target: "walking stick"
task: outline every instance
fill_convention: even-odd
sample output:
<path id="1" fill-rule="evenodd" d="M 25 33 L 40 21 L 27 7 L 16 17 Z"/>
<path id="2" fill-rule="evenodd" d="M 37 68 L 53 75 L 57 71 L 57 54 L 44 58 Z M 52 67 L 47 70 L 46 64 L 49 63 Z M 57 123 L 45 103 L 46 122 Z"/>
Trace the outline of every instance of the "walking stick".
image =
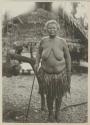
<path id="1" fill-rule="evenodd" d="M 34 76 L 32 86 L 30 96 L 28 106 L 26 113 L 25 121 L 27 121 L 30 108 L 30 106 L 32 94 L 35 81 L 35 75 L 34 66 L 35 65 L 31 64 L 32 67 L 34 72 Z M 30 52 L 31 58 L 33 58 L 32 51 L 32 42 L 31 45 Z"/>
<path id="2" fill-rule="evenodd" d="M 35 75 L 34 73 L 33 84 L 32 82 L 32 87 L 29 100 L 28 107 L 26 112 L 26 116 L 24 122 L 26 122 L 27 121 L 30 108 L 30 106 L 32 94 L 35 81 Z"/>

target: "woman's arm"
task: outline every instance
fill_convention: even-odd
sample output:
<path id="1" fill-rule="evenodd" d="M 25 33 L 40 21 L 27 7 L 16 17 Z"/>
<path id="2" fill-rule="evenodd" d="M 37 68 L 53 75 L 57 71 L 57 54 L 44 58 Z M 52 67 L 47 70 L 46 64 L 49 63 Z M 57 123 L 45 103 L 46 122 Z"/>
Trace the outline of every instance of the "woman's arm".
<path id="1" fill-rule="evenodd" d="M 41 42 L 40 42 L 37 48 L 36 60 L 35 67 L 36 72 L 37 71 L 39 66 L 40 61 L 42 52 Z"/>
<path id="2" fill-rule="evenodd" d="M 69 82 L 71 82 L 71 77 L 70 79 L 71 75 L 71 59 L 68 46 L 65 40 L 64 43 L 64 54 L 66 65 L 66 69 Z"/>

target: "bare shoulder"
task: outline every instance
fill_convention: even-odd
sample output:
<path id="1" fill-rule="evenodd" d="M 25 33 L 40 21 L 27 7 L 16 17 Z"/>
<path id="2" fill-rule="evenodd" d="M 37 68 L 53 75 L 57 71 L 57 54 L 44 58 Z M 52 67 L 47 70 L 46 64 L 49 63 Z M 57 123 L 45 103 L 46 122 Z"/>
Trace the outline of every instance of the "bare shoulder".
<path id="1" fill-rule="evenodd" d="M 46 36 L 42 38 L 41 41 L 48 40 L 49 38 L 49 36 Z"/>
<path id="2" fill-rule="evenodd" d="M 49 36 L 45 36 L 44 38 L 43 36 L 40 42 L 40 44 L 44 44 L 47 40 L 48 42 Z"/>
<path id="3" fill-rule="evenodd" d="M 67 45 L 66 39 L 65 39 L 61 37 L 58 37 L 57 35 L 57 39 L 59 39 L 61 44 L 64 46 L 68 46 Z"/>

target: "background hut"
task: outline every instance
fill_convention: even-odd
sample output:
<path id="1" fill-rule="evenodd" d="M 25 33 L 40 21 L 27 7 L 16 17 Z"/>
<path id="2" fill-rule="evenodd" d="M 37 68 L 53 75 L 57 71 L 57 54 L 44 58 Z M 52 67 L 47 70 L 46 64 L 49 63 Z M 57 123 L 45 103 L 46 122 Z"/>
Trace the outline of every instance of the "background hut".
<path id="1" fill-rule="evenodd" d="M 63 9 L 64 8 L 59 8 L 58 12 L 57 13 L 51 10 L 51 2 L 49 6 L 48 7 L 45 3 L 39 2 L 37 5 L 36 9 L 34 11 L 23 14 L 6 21 L 3 25 L 3 53 L 4 53 L 6 48 L 12 48 L 14 43 L 16 43 L 21 46 L 25 46 L 27 48 L 27 52 L 30 53 L 35 53 L 37 45 L 41 38 L 41 37 L 46 35 L 46 31 L 45 33 L 44 26 L 45 22 L 51 19 L 53 19 L 57 20 L 60 25 L 60 31 L 58 34 L 59 36 L 63 38 L 67 41 L 70 52 L 72 58 L 72 62 L 75 62 L 80 63 L 80 60 L 88 61 L 88 38 L 87 33 L 83 26 L 71 15 L 66 13 Z M 2 56 L 4 57 L 6 56 Z"/>

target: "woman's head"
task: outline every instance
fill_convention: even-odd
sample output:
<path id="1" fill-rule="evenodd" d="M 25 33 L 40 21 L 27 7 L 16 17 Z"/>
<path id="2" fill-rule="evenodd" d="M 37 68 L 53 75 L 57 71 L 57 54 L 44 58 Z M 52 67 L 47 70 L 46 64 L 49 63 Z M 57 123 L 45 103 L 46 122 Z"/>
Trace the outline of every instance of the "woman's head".
<path id="1" fill-rule="evenodd" d="M 60 27 L 56 20 L 50 20 L 46 22 L 45 27 L 45 28 L 50 36 L 56 36 L 57 32 L 60 28 Z"/>

